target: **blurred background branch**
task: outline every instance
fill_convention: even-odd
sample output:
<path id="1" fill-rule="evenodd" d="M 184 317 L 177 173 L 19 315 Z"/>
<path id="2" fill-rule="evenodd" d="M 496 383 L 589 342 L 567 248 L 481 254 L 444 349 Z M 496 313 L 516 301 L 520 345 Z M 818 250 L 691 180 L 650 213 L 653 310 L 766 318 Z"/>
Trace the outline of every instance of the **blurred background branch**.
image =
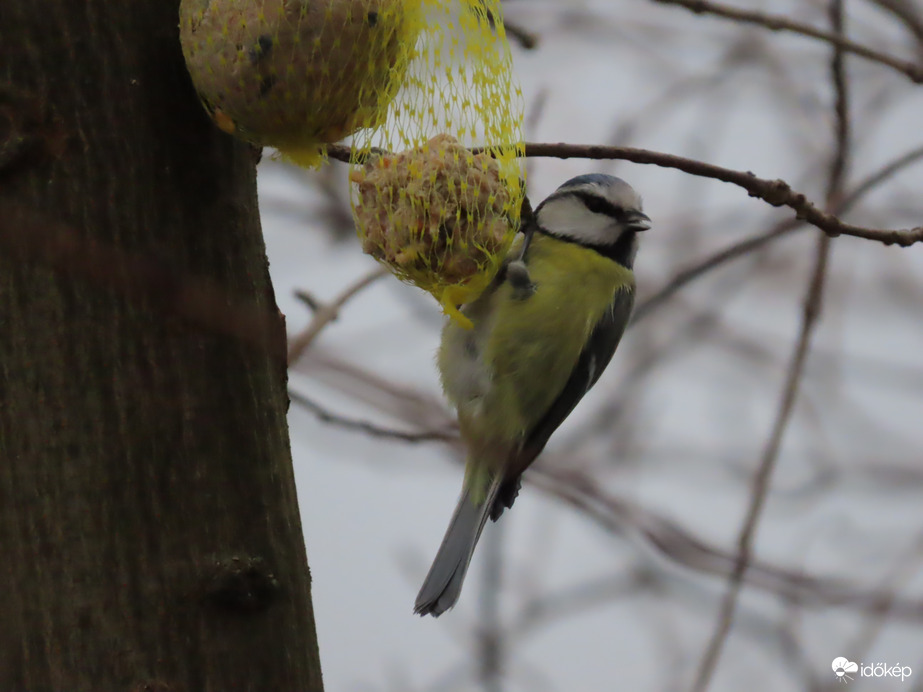
<path id="1" fill-rule="evenodd" d="M 660 4 L 680 6 L 697 14 L 707 14 L 743 23 L 754 24 L 772 31 L 785 31 L 816 39 L 830 44 L 839 49 L 892 68 L 905 75 L 914 83 L 923 83 L 923 65 L 899 59 L 854 42 L 841 34 L 826 31 L 790 20 L 784 16 L 740 9 L 707 0 L 652 0 Z M 901 18 L 906 22 L 908 17 L 913 16 L 899 3 L 886 0 L 878 4 L 889 6 L 890 11 L 901 11 Z"/>

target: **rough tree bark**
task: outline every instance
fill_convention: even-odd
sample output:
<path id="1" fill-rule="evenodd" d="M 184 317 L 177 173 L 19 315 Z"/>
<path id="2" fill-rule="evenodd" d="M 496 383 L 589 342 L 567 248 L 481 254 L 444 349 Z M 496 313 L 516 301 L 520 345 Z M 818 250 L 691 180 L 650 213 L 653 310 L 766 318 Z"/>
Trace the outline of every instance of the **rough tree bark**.
<path id="1" fill-rule="evenodd" d="M 219 132 L 204 117 L 185 72 L 178 41 L 176 0 L 1 0 L 0 5 L 0 690 L 158 690 L 321 690 L 308 571 L 295 492 L 286 424 L 285 334 L 269 279 L 256 202 L 254 151 Z"/>

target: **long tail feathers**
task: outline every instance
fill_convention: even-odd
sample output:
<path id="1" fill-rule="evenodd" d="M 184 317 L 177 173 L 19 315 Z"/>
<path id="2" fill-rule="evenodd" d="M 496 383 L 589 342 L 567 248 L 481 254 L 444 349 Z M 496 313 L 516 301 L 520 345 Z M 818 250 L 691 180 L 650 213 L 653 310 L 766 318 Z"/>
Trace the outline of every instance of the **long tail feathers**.
<path id="1" fill-rule="evenodd" d="M 435 618 L 454 606 L 459 597 L 468 567 L 476 546 L 502 482 L 502 474 L 498 474 L 493 480 L 482 503 L 475 505 L 468 487 L 464 489 L 433 563 L 417 596 L 414 612 L 421 615 L 432 614 Z"/>

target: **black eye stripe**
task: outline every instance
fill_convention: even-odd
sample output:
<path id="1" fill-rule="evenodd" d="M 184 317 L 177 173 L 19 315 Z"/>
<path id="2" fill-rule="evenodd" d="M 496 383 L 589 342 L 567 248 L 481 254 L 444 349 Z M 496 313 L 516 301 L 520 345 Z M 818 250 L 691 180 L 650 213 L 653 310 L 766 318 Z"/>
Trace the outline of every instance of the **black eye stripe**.
<path id="1" fill-rule="evenodd" d="M 626 213 L 624 209 L 599 196 L 583 191 L 573 191 L 571 193 L 580 199 L 589 211 L 609 216 L 619 221 L 625 221 Z"/>

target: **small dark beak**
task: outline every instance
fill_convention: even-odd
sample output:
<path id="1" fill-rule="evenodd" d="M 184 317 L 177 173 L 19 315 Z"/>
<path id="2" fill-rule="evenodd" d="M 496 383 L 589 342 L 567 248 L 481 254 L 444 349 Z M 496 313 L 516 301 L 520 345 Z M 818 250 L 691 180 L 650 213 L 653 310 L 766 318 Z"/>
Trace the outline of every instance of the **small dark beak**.
<path id="1" fill-rule="evenodd" d="M 647 215 L 639 211 L 634 211 L 629 213 L 626 222 L 627 228 L 632 231 L 639 232 L 650 229 L 652 225 L 651 220 Z"/>

